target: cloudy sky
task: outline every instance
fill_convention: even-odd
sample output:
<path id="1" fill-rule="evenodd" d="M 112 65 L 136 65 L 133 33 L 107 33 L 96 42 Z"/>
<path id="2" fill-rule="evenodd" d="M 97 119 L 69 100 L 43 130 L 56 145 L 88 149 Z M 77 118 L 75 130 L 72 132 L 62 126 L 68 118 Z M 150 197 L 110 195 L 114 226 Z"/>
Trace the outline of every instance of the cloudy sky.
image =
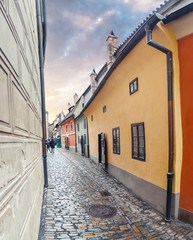
<path id="1" fill-rule="evenodd" d="M 75 92 L 80 96 L 88 86 L 90 81 L 90 75 L 93 69 L 99 71 L 106 61 L 106 39 L 111 29 L 118 38 L 118 45 L 120 45 L 138 25 L 145 18 L 163 2 L 163 0 L 47 0 L 47 22 L 48 32 L 45 71 L 46 99 L 46 108 L 49 113 L 50 121 L 53 121 L 57 114 L 62 111 L 66 111 L 68 102 L 73 103 L 73 96 Z"/>

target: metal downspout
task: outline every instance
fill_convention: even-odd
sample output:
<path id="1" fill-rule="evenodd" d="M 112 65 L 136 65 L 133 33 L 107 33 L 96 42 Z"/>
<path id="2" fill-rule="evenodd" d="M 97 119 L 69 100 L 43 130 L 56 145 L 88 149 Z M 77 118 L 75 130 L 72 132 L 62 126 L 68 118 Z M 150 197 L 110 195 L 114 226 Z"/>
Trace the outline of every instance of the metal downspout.
<path id="1" fill-rule="evenodd" d="M 46 120 L 45 101 L 45 95 L 44 76 L 44 55 L 43 51 L 42 34 L 42 21 L 40 9 L 40 4 L 39 0 L 36 0 L 37 21 L 38 35 L 39 54 L 40 73 L 41 89 L 41 98 L 42 116 L 42 129 L 43 133 L 42 144 L 43 157 L 44 175 L 44 186 L 47 187 L 48 187 L 47 165 L 47 161 L 46 142 Z M 43 7 L 45 7 L 45 0 L 41 0 L 43 1 Z M 46 19 L 44 15 L 44 22 L 46 25 Z M 45 28 L 43 28 L 43 33 L 45 30 Z"/>
<path id="2" fill-rule="evenodd" d="M 169 141 L 169 156 L 168 163 L 167 184 L 167 193 L 166 212 L 166 216 L 165 220 L 169 222 L 171 221 L 172 203 L 172 189 L 174 173 L 173 172 L 173 168 L 174 148 L 173 125 L 173 74 L 173 68 L 172 52 L 168 49 L 153 41 L 152 38 L 152 32 L 154 25 L 153 27 L 147 24 L 145 27 L 147 43 L 149 45 L 166 54 L 167 60 L 167 79 L 168 99 L 168 121 Z"/>
<path id="3" fill-rule="evenodd" d="M 45 54 L 46 50 L 47 34 L 47 13 L 46 0 L 43 0 L 42 4 L 43 10 L 43 50 L 44 64 L 45 62 Z"/>

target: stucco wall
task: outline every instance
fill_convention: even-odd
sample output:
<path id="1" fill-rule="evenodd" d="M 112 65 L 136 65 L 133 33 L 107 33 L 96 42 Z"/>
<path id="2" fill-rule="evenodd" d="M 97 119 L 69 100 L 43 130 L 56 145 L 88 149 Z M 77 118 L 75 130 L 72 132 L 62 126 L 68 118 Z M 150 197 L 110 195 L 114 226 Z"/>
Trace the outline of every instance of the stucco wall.
<path id="1" fill-rule="evenodd" d="M 98 150 L 97 135 L 101 132 L 105 132 L 107 139 L 107 154 L 108 162 L 112 165 L 128 172 L 135 176 L 160 188 L 166 190 L 167 186 L 167 180 L 166 175 L 168 171 L 168 121 L 167 98 L 167 80 L 166 55 L 147 45 L 145 37 L 125 58 L 114 71 L 93 101 L 84 112 L 88 119 L 90 155 L 94 157 L 98 157 Z M 174 193 L 179 193 L 180 189 L 180 170 L 182 145 L 180 105 L 179 82 L 179 68 L 177 42 L 174 32 L 169 26 L 165 26 L 158 24 L 153 31 L 153 40 L 170 49 L 173 53 L 174 87 L 174 122 L 175 126 L 174 130 L 175 140 L 175 176 L 173 190 Z M 144 122 L 145 128 L 146 161 L 144 162 L 132 159 L 131 128 L 130 124 Z M 113 154 L 112 128 L 120 127 L 120 155 Z M 138 76 L 138 91 L 130 96 L 129 92 L 129 83 L 136 78 Z M 106 105 L 106 113 L 103 113 L 103 106 Z M 94 118 L 91 122 L 91 114 Z"/>
<path id="2" fill-rule="evenodd" d="M 1 31 L 0 44 L 0 81 L 1 85 L 0 90 L 0 184 L 0 239 L 10 240 L 15 239 L 23 240 L 28 239 L 32 240 L 37 239 L 39 227 L 41 204 L 42 200 L 43 182 L 42 155 L 42 150 L 41 139 L 42 135 L 41 120 L 41 106 L 40 83 L 39 70 L 38 47 L 35 1 L 30 0 L 20 1 L 11 1 L 0 1 L 0 27 Z"/>
<path id="3" fill-rule="evenodd" d="M 65 138 L 68 137 L 69 141 L 69 147 L 73 149 L 74 150 L 75 150 L 76 140 L 75 131 L 75 127 L 74 120 L 75 119 L 71 118 L 69 119 L 62 124 L 61 125 L 61 139 L 62 147 L 65 147 Z M 73 129 L 71 131 L 71 121 L 73 125 Z M 66 125 L 68 125 L 68 131 L 66 131 Z"/>
<path id="4" fill-rule="evenodd" d="M 182 169 L 181 190 L 180 207 L 185 209 L 191 212 L 193 217 L 193 190 L 192 186 L 193 178 L 193 157 L 192 159 L 193 151 L 193 126 L 192 128 L 193 122 L 193 103 L 192 99 L 193 85 L 192 78 L 193 80 L 193 69 L 192 71 L 193 54 L 190 54 L 190 52 L 193 53 L 193 34 L 191 34 L 179 40 L 179 56 L 181 65 L 180 68 L 181 95 L 182 111 L 182 116 L 183 138 L 183 158 Z M 192 221 L 193 223 L 193 218 Z"/>
<path id="5" fill-rule="evenodd" d="M 88 156 L 88 143 L 87 126 L 87 120 L 85 116 L 83 115 L 82 115 L 77 119 L 75 120 L 76 128 L 76 140 L 77 152 L 81 154 L 82 153 L 81 146 L 81 137 L 82 135 L 84 139 L 86 136 L 85 150 L 85 155 Z M 86 121 L 86 129 L 84 126 L 84 121 Z M 77 124 L 79 124 L 79 132 L 78 129 Z"/>

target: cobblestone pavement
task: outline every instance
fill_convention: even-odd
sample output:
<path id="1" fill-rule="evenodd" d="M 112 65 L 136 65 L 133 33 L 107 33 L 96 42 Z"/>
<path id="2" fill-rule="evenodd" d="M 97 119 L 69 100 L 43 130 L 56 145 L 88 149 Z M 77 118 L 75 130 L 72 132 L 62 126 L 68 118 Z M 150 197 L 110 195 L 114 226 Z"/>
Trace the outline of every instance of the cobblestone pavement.
<path id="1" fill-rule="evenodd" d="M 58 240 L 74 239 L 152 239 L 150 240 L 161 239 L 165 240 L 170 239 L 193 239 L 193 228 L 179 221 L 173 221 L 170 223 L 166 223 L 161 215 L 153 209 L 146 203 L 140 200 L 131 192 L 118 181 L 108 174 L 93 162 L 89 159 L 62 149 L 56 149 L 54 154 L 48 153 L 49 187 L 44 190 L 44 195 L 39 240 L 60 239 Z M 112 206 L 116 211 L 114 216 L 109 218 L 96 218 L 88 214 L 88 207 L 95 204 Z M 103 196 L 105 193 L 101 191 L 108 191 L 111 196 Z"/>

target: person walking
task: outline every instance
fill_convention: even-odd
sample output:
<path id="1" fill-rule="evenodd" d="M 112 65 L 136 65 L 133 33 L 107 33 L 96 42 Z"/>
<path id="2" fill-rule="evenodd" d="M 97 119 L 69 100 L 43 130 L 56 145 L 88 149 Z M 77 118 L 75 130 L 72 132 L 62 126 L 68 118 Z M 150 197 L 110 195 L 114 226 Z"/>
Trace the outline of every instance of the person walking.
<path id="1" fill-rule="evenodd" d="M 53 138 L 52 137 L 50 142 L 51 152 L 54 153 L 55 143 Z"/>
<path id="2" fill-rule="evenodd" d="M 50 140 L 49 138 L 46 142 L 47 150 L 47 152 L 50 151 Z"/>

